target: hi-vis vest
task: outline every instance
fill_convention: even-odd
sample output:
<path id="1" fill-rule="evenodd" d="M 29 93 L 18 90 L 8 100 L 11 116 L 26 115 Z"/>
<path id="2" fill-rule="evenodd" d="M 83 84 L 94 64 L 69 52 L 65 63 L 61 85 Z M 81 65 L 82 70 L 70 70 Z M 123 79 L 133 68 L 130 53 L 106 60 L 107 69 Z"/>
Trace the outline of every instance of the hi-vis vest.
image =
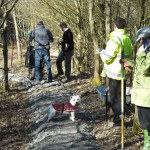
<path id="1" fill-rule="evenodd" d="M 102 61 L 104 62 L 104 67 L 101 76 L 106 77 L 106 76 L 113 79 L 120 80 L 123 78 L 126 79 L 131 75 L 124 70 L 124 73 L 122 73 L 122 67 L 120 63 L 120 59 L 122 58 L 121 54 L 122 56 L 121 49 L 122 51 L 122 46 L 123 45 L 124 50 L 123 57 L 123 58 L 128 60 L 132 58 L 132 54 L 133 48 L 132 43 L 128 35 L 126 34 L 124 29 L 119 29 L 116 31 L 112 31 L 114 32 L 110 33 L 110 40 L 107 42 L 106 49 L 101 51 L 100 53 Z M 122 44 L 121 46 L 121 41 L 122 43 Z"/>

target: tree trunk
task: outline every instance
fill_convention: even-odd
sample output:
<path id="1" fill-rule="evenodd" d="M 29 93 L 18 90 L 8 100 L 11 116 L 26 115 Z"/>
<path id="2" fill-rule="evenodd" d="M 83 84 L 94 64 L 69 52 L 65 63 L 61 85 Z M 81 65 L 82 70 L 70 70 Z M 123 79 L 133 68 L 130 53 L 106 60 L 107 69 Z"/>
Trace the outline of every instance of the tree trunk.
<path id="1" fill-rule="evenodd" d="M 78 66 L 77 69 L 81 76 L 82 71 L 83 73 L 84 71 L 83 62 L 85 55 L 85 53 L 83 47 L 83 40 L 82 42 L 83 38 L 83 13 L 81 7 L 82 9 L 83 3 L 83 2 L 79 0 L 75 0 L 74 3 L 75 3 L 77 14 L 78 12 L 77 19 L 78 23 L 77 36 L 76 49 L 77 47 L 76 52 L 76 58 L 74 58 L 78 60 L 74 60 L 78 63 L 77 66 Z"/>
<path id="2" fill-rule="evenodd" d="M 3 54 L 4 62 L 3 77 L 3 92 L 8 92 L 9 88 L 8 79 L 8 56 L 7 41 L 7 28 L 6 21 L 5 19 L 4 26 L 2 35 L 3 45 Z"/>
<path id="3" fill-rule="evenodd" d="M 108 34 L 109 35 L 111 31 L 111 0 L 106 0 L 105 3 L 105 15 L 106 13 L 105 20 L 105 27 L 106 31 L 105 29 L 106 33 L 106 41 L 110 40 L 109 39 L 109 38 Z M 109 86 L 108 85 L 109 83 L 107 82 L 109 82 L 107 77 L 106 79 L 105 77 L 105 85 Z"/>
<path id="4" fill-rule="evenodd" d="M 16 15 L 14 9 L 13 12 L 13 19 L 15 27 L 16 38 L 17 46 L 18 55 L 18 59 L 21 63 L 22 54 L 20 44 L 19 34 L 18 27 L 16 19 Z"/>
<path id="5" fill-rule="evenodd" d="M 111 29 L 111 25 L 110 27 L 111 23 L 111 0 L 106 0 L 105 3 L 105 11 L 106 17 L 105 22 L 106 36 L 106 41 L 108 41 L 108 34 L 109 36 Z"/>
<path id="6" fill-rule="evenodd" d="M 98 39 L 96 35 L 94 24 L 93 9 L 94 9 L 93 5 L 94 7 L 94 2 L 93 0 L 89 0 L 89 19 L 91 34 L 92 40 L 93 38 L 94 53 L 95 66 L 94 67 L 94 73 L 93 84 L 94 86 L 98 86 L 101 85 L 100 76 L 100 56 L 96 51 L 96 50 L 98 47 Z"/>
<path id="7" fill-rule="evenodd" d="M 142 25 L 142 21 L 144 20 L 145 12 L 145 4 L 146 0 L 138 0 L 137 3 L 137 8 L 138 18 L 137 16 L 138 22 L 138 27 L 139 29 Z"/>

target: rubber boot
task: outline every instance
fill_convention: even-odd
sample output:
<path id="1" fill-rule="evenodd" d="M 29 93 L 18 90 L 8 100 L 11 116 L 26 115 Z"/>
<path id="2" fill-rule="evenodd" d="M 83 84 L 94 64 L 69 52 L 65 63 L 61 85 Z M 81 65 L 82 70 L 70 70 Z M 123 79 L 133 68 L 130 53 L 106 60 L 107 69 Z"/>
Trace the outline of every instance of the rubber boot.
<path id="1" fill-rule="evenodd" d="M 144 145 L 143 150 L 150 150 L 150 136 L 147 130 L 144 130 Z"/>

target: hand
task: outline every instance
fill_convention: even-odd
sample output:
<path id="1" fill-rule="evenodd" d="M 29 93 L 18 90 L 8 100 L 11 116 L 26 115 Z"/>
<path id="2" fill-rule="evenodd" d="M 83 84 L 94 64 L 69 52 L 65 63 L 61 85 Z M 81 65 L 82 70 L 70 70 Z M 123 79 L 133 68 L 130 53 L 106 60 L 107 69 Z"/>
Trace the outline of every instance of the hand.
<path id="1" fill-rule="evenodd" d="M 127 60 L 123 59 L 119 61 L 121 62 L 119 63 L 123 63 L 124 64 L 124 68 L 127 72 L 131 72 L 132 70 L 131 66 L 128 64 Z"/>
<path id="2" fill-rule="evenodd" d="M 64 50 L 68 50 L 69 44 L 67 43 L 65 43 L 65 47 Z"/>

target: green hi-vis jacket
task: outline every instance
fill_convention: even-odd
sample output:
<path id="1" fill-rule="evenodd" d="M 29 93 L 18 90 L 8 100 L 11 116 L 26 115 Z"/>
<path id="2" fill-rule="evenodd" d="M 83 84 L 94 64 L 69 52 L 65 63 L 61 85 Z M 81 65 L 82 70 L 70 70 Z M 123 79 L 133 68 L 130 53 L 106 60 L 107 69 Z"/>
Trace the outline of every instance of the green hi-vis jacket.
<path id="1" fill-rule="evenodd" d="M 128 61 L 129 65 L 131 65 L 134 69 L 133 87 L 132 89 L 131 96 L 131 103 L 132 103 L 138 106 L 146 107 L 150 107 L 150 51 L 147 55 L 145 52 L 137 52 L 136 58 L 136 62 L 134 64 L 134 61 Z"/>
<path id="2" fill-rule="evenodd" d="M 121 41 L 124 48 L 124 59 L 128 59 L 132 58 L 133 47 L 130 38 L 127 34 L 124 29 L 118 29 L 116 32 L 116 30 L 110 33 L 109 39 L 110 38 L 108 42 L 107 41 L 106 49 L 101 51 L 100 54 L 101 58 L 104 63 L 104 67 L 102 72 L 101 75 L 101 76 L 106 77 L 106 76 L 113 79 L 120 80 L 123 78 L 126 79 L 129 77 L 129 72 L 128 74 L 125 70 L 124 73 L 124 77 L 122 74 L 122 68 L 120 63 L 121 55 L 121 48 L 122 50 Z"/>

